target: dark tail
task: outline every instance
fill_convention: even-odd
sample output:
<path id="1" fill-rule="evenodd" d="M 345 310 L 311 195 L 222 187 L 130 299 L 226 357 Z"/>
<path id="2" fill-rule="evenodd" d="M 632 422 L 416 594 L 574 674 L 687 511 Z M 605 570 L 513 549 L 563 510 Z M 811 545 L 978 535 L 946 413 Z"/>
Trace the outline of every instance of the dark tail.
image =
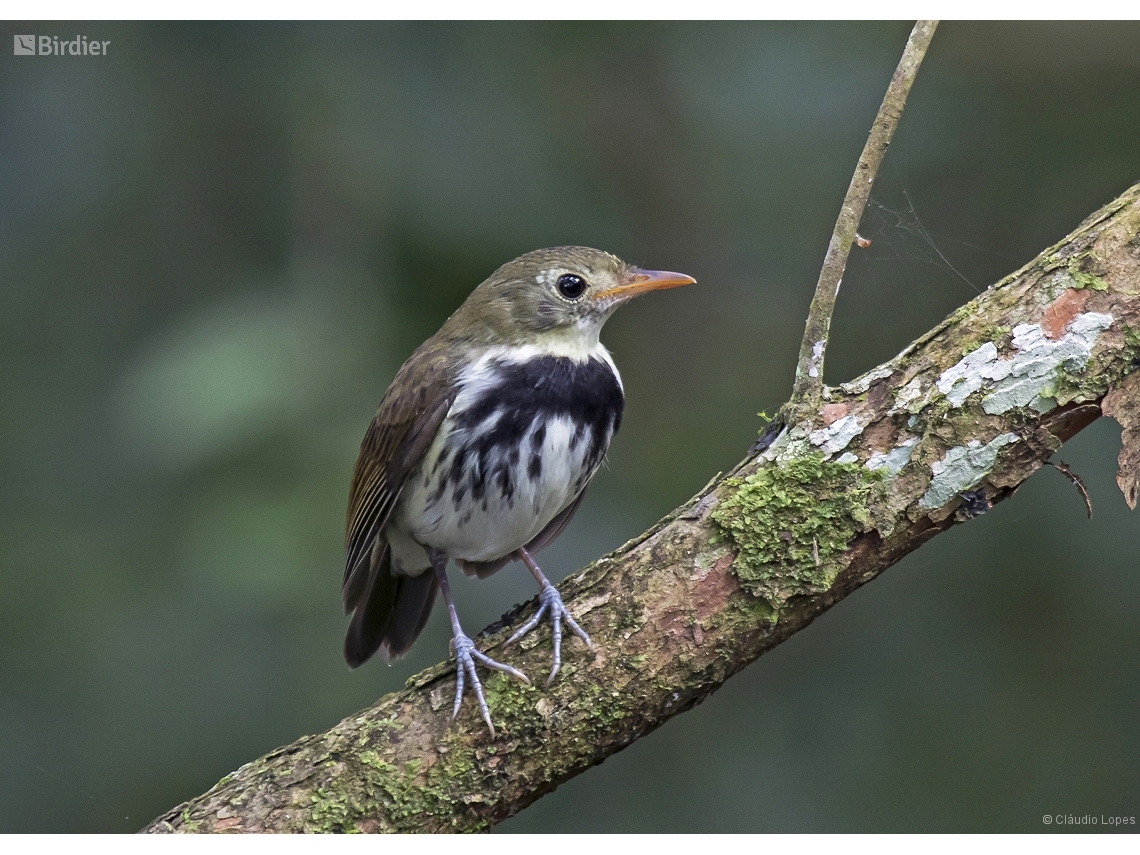
<path id="1" fill-rule="evenodd" d="M 377 560 L 373 560 L 365 585 L 359 584 L 351 601 L 355 607 L 344 643 L 345 659 L 351 668 L 359 667 L 379 650 L 385 663 L 400 658 L 411 648 L 430 616 L 438 587 L 434 572 L 430 568 L 416 576 L 393 576 L 390 570 L 390 553 L 386 547 Z"/>

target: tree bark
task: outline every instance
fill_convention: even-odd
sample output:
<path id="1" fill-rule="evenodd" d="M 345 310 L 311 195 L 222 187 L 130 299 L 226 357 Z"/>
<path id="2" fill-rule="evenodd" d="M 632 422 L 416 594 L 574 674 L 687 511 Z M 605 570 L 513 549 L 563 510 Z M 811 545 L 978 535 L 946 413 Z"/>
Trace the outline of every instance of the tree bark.
<path id="1" fill-rule="evenodd" d="M 242 767 L 204 794 L 171 810 L 148 825 L 147 832 L 484 831 L 708 696 L 731 676 L 933 536 L 1011 496 L 1066 440 L 1100 416 L 1104 395 L 1127 396 L 1134 413 L 1140 384 L 1124 381 L 1140 363 L 1140 183 L 1086 220 L 1075 232 L 956 312 L 889 362 L 836 389 L 828 389 L 810 431 L 800 425 L 784 431 L 767 449 L 754 448 L 737 466 L 649 530 L 573 576 L 561 589 L 569 609 L 598 645 L 593 655 L 571 637 L 561 674 L 551 687 L 526 686 L 497 673 L 486 675 L 487 698 L 499 736 L 491 740 L 474 704 L 466 702 L 455 724 L 449 721 L 455 666 L 442 662 L 322 735 L 307 736 Z M 477 644 L 492 655 L 540 675 L 549 665 L 549 631 L 536 631 L 516 648 L 500 649 L 511 632 L 537 605 L 532 600 L 484 632 Z"/>

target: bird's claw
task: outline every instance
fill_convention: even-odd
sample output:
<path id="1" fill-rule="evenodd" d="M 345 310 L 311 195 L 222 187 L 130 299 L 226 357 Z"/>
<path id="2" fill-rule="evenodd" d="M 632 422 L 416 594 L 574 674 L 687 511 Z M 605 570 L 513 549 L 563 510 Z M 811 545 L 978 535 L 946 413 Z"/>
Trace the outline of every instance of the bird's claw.
<path id="1" fill-rule="evenodd" d="M 513 667 L 496 661 L 478 650 L 471 639 L 467 635 L 460 633 L 454 637 L 453 643 L 457 664 L 457 683 L 452 715 L 453 722 L 459 713 L 467 678 L 470 679 L 482 716 L 490 731 L 492 738 L 496 736 L 484 695 L 482 686 L 475 669 L 476 660 L 489 668 L 501 671 L 529 685 L 530 681 L 524 673 Z"/>
<path id="2" fill-rule="evenodd" d="M 542 589 L 539 596 L 540 606 L 533 616 L 508 639 L 506 644 L 511 644 L 536 627 L 545 615 L 549 612 L 552 626 L 553 648 L 553 666 L 546 682 L 547 687 L 552 683 L 561 666 L 561 654 L 562 624 L 564 620 L 573 633 L 579 637 L 591 651 L 596 649 L 588 634 L 582 629 L 569 613 L 564 604 L 560 595 L 554 586 L 547 583 Z"/>

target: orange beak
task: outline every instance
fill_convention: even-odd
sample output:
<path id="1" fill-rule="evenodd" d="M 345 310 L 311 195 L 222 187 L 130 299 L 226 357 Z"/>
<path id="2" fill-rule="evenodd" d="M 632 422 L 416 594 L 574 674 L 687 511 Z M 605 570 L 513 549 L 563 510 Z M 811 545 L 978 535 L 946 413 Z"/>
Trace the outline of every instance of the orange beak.
<path id="1" fill-rule="evenodd" d="M 624 284 L 599 292 L 593 296 L 594 301 L 605 302 L 613 300 L 624 300 L 645 292 L 679 287 L 696 283 L 693 277 L 684 274 L 666 271 L 642 270 L 634 267 L 627 276 Z"/>

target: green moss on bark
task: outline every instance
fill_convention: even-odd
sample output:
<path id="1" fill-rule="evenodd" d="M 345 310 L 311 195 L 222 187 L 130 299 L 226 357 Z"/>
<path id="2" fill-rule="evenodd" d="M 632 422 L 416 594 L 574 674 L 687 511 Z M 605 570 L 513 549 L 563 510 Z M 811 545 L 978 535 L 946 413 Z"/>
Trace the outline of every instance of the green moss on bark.
<path id="1" fill-rule="evenodd" d="M 821 453 L 815 452 L 795 457 L 781 465 L 766 466 L 744 479 L 733 479 L 726 484 L 734 491 L 719 503 L 710 516 L 738 551 L 732 568 L 747 591 L 770 602 L 776 608 L 792 596 L 816 593 L 830 588 L 841 566 L 835 558 L 844 552 L 855 535 L 866 528 L 869 520 L 868 499 L 871 489 L 881 476 L 867 471 L 860 463 L 827 462 Z"/>

